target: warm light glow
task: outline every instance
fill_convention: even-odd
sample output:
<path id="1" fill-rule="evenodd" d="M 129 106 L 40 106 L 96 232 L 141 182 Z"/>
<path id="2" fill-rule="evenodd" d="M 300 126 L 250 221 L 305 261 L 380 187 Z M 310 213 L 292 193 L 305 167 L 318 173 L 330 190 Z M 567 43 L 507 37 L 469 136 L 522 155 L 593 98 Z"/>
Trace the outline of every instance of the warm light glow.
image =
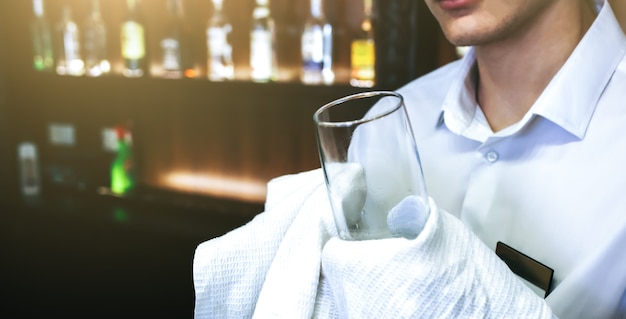
<path id="1" fill-rule="evenodd" d="M 456 53 L 458 58 L 461 58 L 465 56 L 469 50 L 471 48 L 468 46 L 457 46 L 456 49 Z"/>
<path id="2" fill-rule="evenodd" d="M 187 78 L 194 78 L 198 76 L 198 72 L 196 70 L 192 69 L 186 69 L 184 72 L 184 76 Z"/>
<path id="3" fill-rule="evenodd" d="M 202 193 L 220 197 L 225 197 L 248 201 L 263 202 L 266 195 L 266 182 L 262 181 L 216 175 L 202 174 L 195 174 L 184 172 L 174 172 L 164 175 L 164 181 L 167 186 L 173 188 L 184 191 Z"/>

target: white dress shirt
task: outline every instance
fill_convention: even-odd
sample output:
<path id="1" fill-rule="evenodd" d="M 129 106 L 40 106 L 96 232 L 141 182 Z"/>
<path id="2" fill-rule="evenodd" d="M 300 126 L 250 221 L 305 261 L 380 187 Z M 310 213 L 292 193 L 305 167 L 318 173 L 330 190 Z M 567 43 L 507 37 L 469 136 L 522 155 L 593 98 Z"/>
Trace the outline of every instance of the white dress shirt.
<path id="1" fill-rule="evenodd" d="M 596 20 L 568 59 L 521 121 L 495 133 L 490 128 L 474 97 L 473 67 L 476 59 L 472 50 L 461 60 L 456 61 L 410 83 L 399 90 L 404 97 L 418 145 L 429 195 L 445 210 L 457 216 L 492 249 L 499 240 L 554 269 L 553 288 L 546 301 L 560 318 L 610 318 L 626 316 L 626 117 L 626 39 L 608 4 L 603 6 Z"/>

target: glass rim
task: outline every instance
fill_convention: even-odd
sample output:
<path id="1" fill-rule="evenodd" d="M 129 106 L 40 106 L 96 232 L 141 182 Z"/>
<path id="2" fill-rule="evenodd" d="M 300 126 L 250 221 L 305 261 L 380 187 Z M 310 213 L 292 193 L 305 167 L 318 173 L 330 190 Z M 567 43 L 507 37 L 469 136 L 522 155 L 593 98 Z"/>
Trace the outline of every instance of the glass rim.
<path id="1" fill-rule="evenodd" d="M 314 113 L 313 118 L 316 124 L 323 127 L 347 127 L 365 123 L 382 118 L 398 110 L 405 103 L 402 95 L 394 91 L 371 91 L 369 92 L 363 92 L 350 95 L 337 99 L 326 104 L 321 107 Z M 321 114 L 331 108 L 348 101 L 363 98 L 375 97 L 373 96 L 391 97 L 395 97 L 399 99 L 397 105 L 381 113 L 374 116 L 364 117 L 360 119 L 347 121 L 339 121 L 335 122 L 323 121 L 319 118 Z"/>

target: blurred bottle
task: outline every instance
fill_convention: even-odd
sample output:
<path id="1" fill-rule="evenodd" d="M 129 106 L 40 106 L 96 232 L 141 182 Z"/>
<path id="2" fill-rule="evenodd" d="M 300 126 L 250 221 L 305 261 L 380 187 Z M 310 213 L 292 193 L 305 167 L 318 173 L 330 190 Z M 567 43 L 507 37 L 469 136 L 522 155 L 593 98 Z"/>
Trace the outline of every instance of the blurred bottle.
<path id="1" fill-rule="evenodd" d="M 364 17 L 360 26 L 360 28 L 351 44 L 351 74 L 350 85 L 357 87 L 372 87 L 375 83 L 375 59 L 376 61 L 375 50 L 374 33 L 372 23 L 372 0 L 364 0 Z"/>
<path id="2" fill-rule="evenodd" d="M 60 75 L 83 76 L 85 71 L 84 66 L 84 62 L 81 57 L 80 48 L 80 35 L 78 26 L 72 18 L 71 8 L 68 6 L 63 6 L 63 17 L 57 28 L 57 32 L 58 36 L 57 40 L 58 46 L 58 51 L 56 66 L 56 72 Z"/>
<path id="3" fill-rule="evenodd" d="M 256 7 L 254 8 L 251 32 L 250 57 L 251 79 L 256 82 L 266 82 L 278 79 L 275 45 L 275 27 L 273 18 L 271 16 L 269 5 L 269 0 L 256 0 Z"/>
<path id="4" fill-rule="evenodd" d="M 332 26 L 327 21 L 323 12 L 322 0 L 310 0 L 311 10 L 311 14 L 305 24 L 301 40 L 302 63 L 303 62 L 301 79 L 304 84 L 332 84 L 334 80 L 334 73 L 332 69 Z"/>
<path id="5" fill-rule="evenodd" d="M 142 77 L 146 71 L 146 51 L 145 30 L 143 21 L 138 12 L 138 0 L 127 0 L 127 15 L 121 26 L 121 50 L 122 56 L 125 62 L 125 67 L 123 73 L 124 77 Z"/>
<path id="6" fill-rule="evenodd" d="M 116 155 L 111 165 L 110 174 L 111 192 L 118 195 L 124 195 L 131 191 L 135 185 L 134 168 L 132 146 L 132 136 L 130 130 L 122 126 L 115 127 L 117 139 L 117 148 Z"/>
<path id="7" fill-rule="evenodd" d="M 40 181 L 37 146 L 31 142 L 21 142 L 18 146 L 18 159 L 20 174 L 21 191 L 23 195 L 28 196 L 40 195 Z"/>
<path id="8" fill-rule="evenodd" d="M 179 78 L 183 77 L 191 78 L 195 78 L 198 73 L 194 66 L 193 51 L 193 44 L 191 41 L 191 32 L 186 22 L 182 0 L 166 0 L 169 14 L 166 29 L 166 33 L 160 41 L 162 57 L 163 77 L 168 78 Z"/>
<path id="9" fill-rule="evenodd" d="M 106 26 L 101 16 L 99 0 L 90 0 L 90 9 L 88 17 L 83 28 L 83 47 L 84 51 L 86 75 L 95 77 L 109 73 L 111 67 L 108 58 L 106 32 Z"/>
<path id="10" fill-rule="evenodd" d="M 217 81 L 230 80 L 234 79 L 234 67 L 232 57 L 232 48 L 229 37 L 232 30 L 232 26 L 224 15 L 222 10 L 223 6 L 223 0 L 213 0 L 213 14 L 208 23 L 207 30 L 207 40 L 208 58 L 207 63 L 209 79 L 213 81 Z"/>
<path id="11" fill-rule="evenodd" d="M 50 26 L 45 14 L 43 0 L 33 0 L 33 5 L 34 17 L 31 23 L 31 28 L 33 44 L 33 66 L 36 71 L 53 71 L 54 67 L 54 61 Z"/>

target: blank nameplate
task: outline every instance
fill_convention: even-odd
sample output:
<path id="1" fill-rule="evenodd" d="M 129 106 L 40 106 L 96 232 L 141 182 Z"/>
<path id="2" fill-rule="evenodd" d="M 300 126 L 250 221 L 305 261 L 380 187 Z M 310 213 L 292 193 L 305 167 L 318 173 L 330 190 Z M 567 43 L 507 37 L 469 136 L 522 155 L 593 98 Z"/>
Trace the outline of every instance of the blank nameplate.
<path id="1" fill-rule="evenodd" d="M 496 246 L 496 253 L 507 265 L 512 271 L 512 272 L 541 289 L 545 292 L 544 298 L 547 297 L 550 292 L 551 284 L 554 271 L 549 267 L 513 248 L 499 241 Z"/>

